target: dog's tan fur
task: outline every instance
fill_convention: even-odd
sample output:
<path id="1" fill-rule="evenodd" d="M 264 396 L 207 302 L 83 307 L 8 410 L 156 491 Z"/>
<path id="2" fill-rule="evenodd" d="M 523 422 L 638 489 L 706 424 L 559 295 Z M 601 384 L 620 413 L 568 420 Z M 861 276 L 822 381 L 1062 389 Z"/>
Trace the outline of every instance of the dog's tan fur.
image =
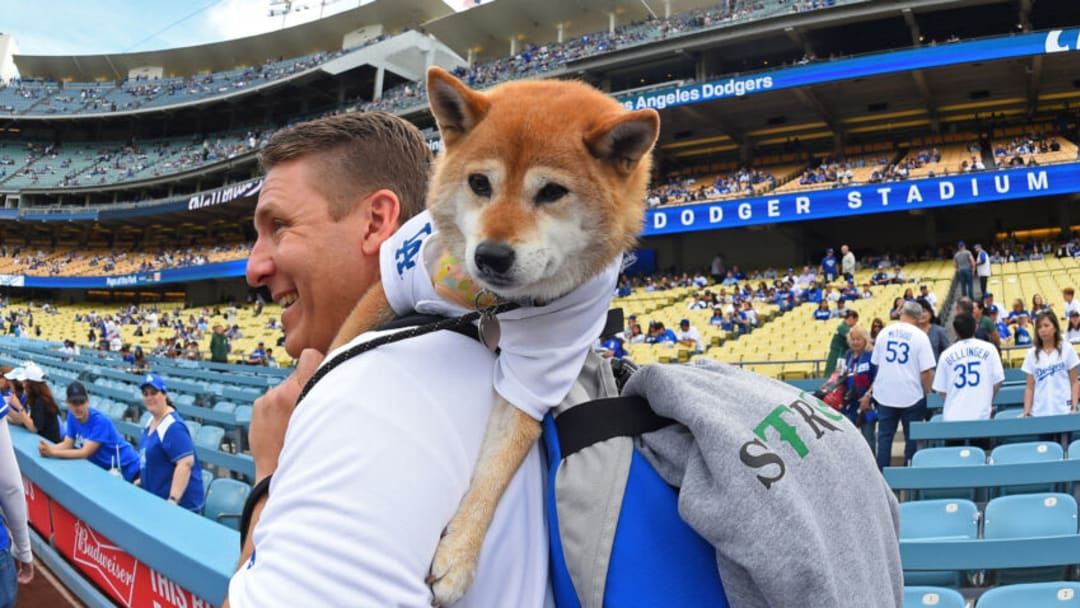
<path id="1" fill-rule="evenodd" d="M 628 112 L 612 99 L 583 83 L 563 81 L 520 81 L 503 84 L 485 93 L 474 92 L 444 71 L 433 67 L 428 73 L 428 98 L 442 135 L 445 151 L 437 161 L 429 190 L 428 207 L 446 248 L 479 283 L 504 298 L 546 302 L 566 294 L 601 272 L 634 243 L 643 221 L 645 196 L 651 168 L 651 151 L 659 130 L 659 114 L 651 110 Z M 478 462 L 469 488 L 438 546 L 429 578 L 436 606 L 459 600 L 473 580 L 483 540 L 501 496 L 540 433 L 539 424 L 499 396 L 489 418 Z M 381 285 L 371 288 L 342 326 L 333 348 L 393 317 Z M 499 242 L 513 247 L 521 258 L 510 281 L 492 285 L 471 261 L 478 242 Z M 490 196 L 479 196 L 470 185 L 470 177 L 479 174 L 490 180 Z M 557 200 L 541 202 L 541 188 L 555 183 L 567 192 Z"/>

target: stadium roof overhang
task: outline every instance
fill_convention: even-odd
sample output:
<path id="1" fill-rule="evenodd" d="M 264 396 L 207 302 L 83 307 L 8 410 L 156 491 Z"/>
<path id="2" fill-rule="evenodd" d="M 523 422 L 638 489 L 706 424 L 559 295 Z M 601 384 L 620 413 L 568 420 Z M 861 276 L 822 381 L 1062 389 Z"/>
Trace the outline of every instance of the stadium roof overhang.
<path id="1" fill-rule="evenodd" d="M 663 18 L 665 9 L 663 0 L 498 0 L 426 23 L 423 28 L 466 58 L 471 48 L 476 57 L 503 57 L 509 55 L 510 39 L 541 45 L 558 41 L 558 26 L 563 25 L 564 40 L 569 40 L 586 34 L 608 30 L 610 15 L 614 14 L 617 25 L 644 20 L 654 16 Z M 716 0 L 669 0 L 671 14 L 676 14 L 696 8 L 716 6 Z"/>
<path id="2" fill-rule="evenodd" d="M 166 76 L 180 76 L 212 71 L 226 71 L 240 66 L 259 65 L 269 58 L 302 56 L 320 51 L 341 50 L 344 35 L 365 26 L 382 25 L 385 31 L 394 32 L 442 17 L 453 12 L 442 0 L 379 0 L 322 19 L 273 32 L 216 43 L 145 52 L 92 55 L 15 55 L 15 61 L 22 77 L 85 82 L 100 80 L 118 80 L 126 78 L 131 69 L 149 66 L 161 66 Z"/>
<path id="3" fill-rule="evenodd" d="M 835 137 L 868 141 L 897 137 L 902 142 L 908 133 L 949 132 L 951 124 L 972 125 L 978 119 L 1025 117 L 1035 110 L 1044 114 L 1080 105 L 1080 89 L 1076 84 L 1076 74 L 1080 74 L 1080 53 L 1057 54 L 970 63 L 823 83 L 792 89 L 769 91 L 663 109 L 661 137 L 658 146 L 662 157 L 683 158 L 733 153 L 742 145 L 780 145 L 797 137 L 802 142 L 823 140 L 822 148 L 831 148 Z"/>

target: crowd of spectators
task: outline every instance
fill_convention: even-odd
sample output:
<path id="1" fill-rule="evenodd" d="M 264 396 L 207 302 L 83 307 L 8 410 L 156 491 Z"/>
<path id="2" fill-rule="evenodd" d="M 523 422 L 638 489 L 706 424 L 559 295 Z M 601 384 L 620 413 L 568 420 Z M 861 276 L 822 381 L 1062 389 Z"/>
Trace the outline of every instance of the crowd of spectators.
<path id="1" fill-rule="evenodd" d="M 776 184 L 776 177 L 769 170 L 744 166 L 733 173 L 719 176 L 707 183 L 699 183 L 696 177 L 676 178 L 669 178 L 666 183 L 654 186 L 649 191 L 647 197 L 647 206 L 654 207 L 672 203 L 692 202 L 709 200 L 731 195 L 750 195 L 761 187 L 770 191 Z"/>
<path id="2" fill-rule="evenodd" d="M 775 13 L 775 8 L 788 4 L 792 12 L 804 12 L 832 7 L 836 0 L 782 0 L 778 3 L 758 0 L 724 0 L 711 7 L 692 10 L 665 18 L 653 18 L 620 26 L 609 32 L 595 32 L 567 41 L 542 45 L 525 44 L 516 54 L 456 70 L 454 74 L 471 86 L 483 88 L 505 80 L 538 75 L 562 68 L 569 62 L 586 57 L 590 57 L 620 49 L 683 35 Z M 385 91 L 380 99 L 362 104 L 363 109 L 373 111 L 395 111 L 425 102 L 425 92 L 423 82 L 410 82 Z"/>
<path id="3" fill-rule="evenodd" d="M 149 272 L 204 265 L 212 262 L 212 257 L 218 254 L 234 254 L 229 257 L 240 258 L 246 256 L 251 247 L 251 243 L 221 243 L 214 245 L 162 248 L 155 250 L 126 251 L 115 249 L 106 251 L 88 250 L 83 247 L 55 247 L 50 251 L 13 246 L 0 246 L 0 260 L 6 272 L 36 276 L 60 276 L 72 274 L 72 265 L 77 262 L 86 268 L 78 274 L 120 274 L 132 272 Z"/>
<path id="4" fill-rule="evenodd" d="M 241 134 L 210 137 L 198 137 L 187 143 L 171 140 L 150 141 L 144 144 L 133 140 L 123 144 L 87 146 L 82 150 L 69 150 L 53 144 L 27 143 L 22 168 L 14 171 L 15 175 L 25 176 L 30 185 L 58 185 L 68 187 L 109 184 L 117 182 L 171 174 L 226 160 L 258 150 L 272 133 L 272 129 L 253 129 Z M 15 160 L 6 155 L 0 165 L 16 165 Z M 0 167 L 0 178 L 8 173 Z"/>

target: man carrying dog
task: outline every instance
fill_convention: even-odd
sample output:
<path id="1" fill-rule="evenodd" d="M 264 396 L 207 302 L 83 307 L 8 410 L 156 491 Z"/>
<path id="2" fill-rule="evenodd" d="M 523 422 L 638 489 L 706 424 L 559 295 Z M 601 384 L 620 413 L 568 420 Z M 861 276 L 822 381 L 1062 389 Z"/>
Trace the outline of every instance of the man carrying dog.
<path id="1" fill-rule="evenodd" d="M 286 352 L 300 360 L 295 374 L 256 402 L 249 434 L 258 482 L 273 474 L 267 498 L 257 506 L 238 571 L 230 585 L 228 603 L 232 608 L 289 604 L 379 606 L 428 606 L 432 596 L 425 581 L 441 532 L 467 489 L 494 396 L 491 381 L 494 356 L 476 341 L 452 332 L 435 332 L 374 349 L 335 368 L 295 407 L 299 392 L 322 361 L 324 352 L 356 302 L 379 279 L 379 249 L 401 224 L 423 209 L 430 154 L 421 134 L 410 124 L 386 114 L 365 112 L 318 119 L 275 134 L 260 156 L 266 177 L 255 212 L 257 240 L 248 263 L 247 278 L 252 286 L 266 286 L 282 308 Z M 474 585 L 457 606 L 543 606 L 549 601 L 547 540 L 543 512 L 543 479 L 539 452 L 534 446 L 505 493 L 484 543 Z M 402 264 L 415 263 L 416 250 L 403 246 L 395 258 Z M 371 332 L 352 344 L 371 339 Z"/>

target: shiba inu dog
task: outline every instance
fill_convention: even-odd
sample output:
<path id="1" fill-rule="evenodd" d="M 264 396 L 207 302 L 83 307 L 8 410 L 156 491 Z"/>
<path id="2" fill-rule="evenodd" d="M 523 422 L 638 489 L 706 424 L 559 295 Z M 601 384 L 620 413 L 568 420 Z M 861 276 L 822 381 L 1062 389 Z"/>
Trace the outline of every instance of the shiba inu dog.
<path id="1" fill-rule="evenodd" d="M 552 80 L 508 82 L 483 93 L 472 90 L 441 69 L 431 67 L 427 76 L 429 102 L 443 138 L 444 151 L 436 162 L 429 189 L 428 209 L 446 255 L 472 281 L 462 281 L 502 299 L 541 307 L 564 298 L 616 264 L 635 241 L 644 220 L 644 202 L 651 169 L 651 151 L 659 132 L 659 115 L 654 110 L 628 111 L 614 100 L 584 83 Z M 438 546 L 427 582 L 432 586 L 435 605 L 445 605 L 460 599 L 473 581 L 482 542 L 503 492 L 540 434 L 539 421 L 499 395 L 490 416 L 470 486 Z M 384 288 L 376 285 L 366 294 L 342 326 L 332 349 L 394 317 Z M 544 323 L 530 328 L 527 315 L 502 331 L 545 332 Z M 605 299 L 598 310 L 606 311 L 615 285 L 598 291 Z M 577 358 L 567 357 L 579 367 L 587 346 Z"/>

